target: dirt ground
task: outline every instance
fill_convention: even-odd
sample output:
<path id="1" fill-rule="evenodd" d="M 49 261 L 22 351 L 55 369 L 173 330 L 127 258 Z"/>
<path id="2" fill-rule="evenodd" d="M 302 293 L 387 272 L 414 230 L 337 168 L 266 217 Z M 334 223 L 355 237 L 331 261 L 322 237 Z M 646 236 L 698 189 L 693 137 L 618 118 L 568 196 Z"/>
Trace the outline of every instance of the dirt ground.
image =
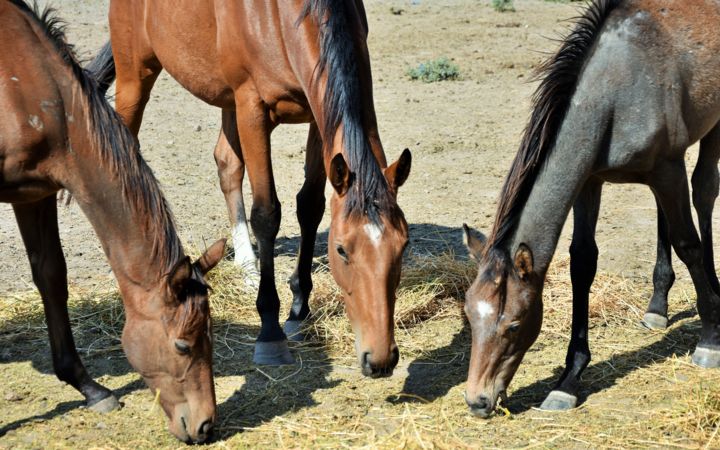
<path id="1" fill-rule="evenodd" d="M 238 335 L 216 351 L 219 364 L 217 379 L 221 439 L 215 446 L 381 446 L 581 447 L 614 446 L 615 436 L 622 436 L 622 446 L 676 445 L 671 431 L 627 441 L 638 424 L 651 424 L 665 407 L 683 409 L 654 383 L 646 384 L 647 396 L 624 397 L 629 385 L 648 382 L 651 371 L 660 370 L 662 383 L 670 383 L 667 373 L 680 374 L 683 381 L 718 379 L 689 366 L 686 354 L 693 347 L 698 325 L 691 319 L 694 296 L 686 269 L 677 263 L 678 286 L 672 291 L 673 311 L 683 313 L 666 334 L 648 332 L 635 327 L 638 311 L 632 310 L 626 321 L 613 322 L 619 329 L 598 329 L 593 332 L 595 362 L 588 374 L 591 395 L 583 407 L 560 418 L 532 410 L 550 388 L 563 361 L 568 332 L 544 332 L 515 380 L 510 406 L 513 416 L 483 422 L 468 415 L 462 399 L 470 339 L 457 311 L 399 333 L 399 346 L 406 349 L 400 369 L 390 380 L 361 380 L 348 344 L 297 350 L 308 358 L 299 368 L 259 372 L 250 362 L 254 329 L 220 321 L 215 332 Z M 498 192 L 516 149 L 529 112 L 530 97 L 536 85 L 529 80 L 536 65 L 558 45 L 554 39 L 567 30 L 567 19 L 577 14 L 577 5 L 536 0 L 515 0 L 517 12 L 497 13 L 483 0 L 367 0 L 375 101 L 381 135 L 389 160 L 394 160 L 406 146 L 413 151 L 413 170 L 398 199 L 411 226 L 411 254 L 421 258 L 451 251 L 463 258 L 460 226 L 464 221 L 485 231 L 491 226 Z M 37 312 L 23 317 L 27 302 L 39 305 L 10 206 L 0 204 L 0 304 L 5 310 L 0 322 L 0 377 L 10 381 L 0 387 L 0 448 L 93 447 L 153 448 L 178 445 L 165 431 L 164 422 L 151 397 L 118 351 L 116 330 L 83 343 L 84 357 L 92 375 L 124 396 L 125 408 L 102 417 L 77 408 L 81 396 L 52 377 L 42 321 Z M 230 232 L 212 153 L 219 129 L 220 111 L 197 100 L 164 73 L 156 83 L 140 134 L 143 153 L 159 179 L 175 213 L 181 238 L 189 249 L 199 249 Z M 646 186 L 607 185 L 597 233 L 600 275 L 621 282 L 629 297 L 648 298 L 655 251 L 655 204 Z M 112 275 L 90 226 L 74 203 L 60 212 L 61 229 L 71 282 L 77 295 L 73 317 L 79 322 L 99 307 L 105 323 L 113 324 L 120 311 L 97 301 L 119 302 L 112 295 Z M 279 127 L 272 139 L 278 194 L 283 206 L 283 221 L 278 238 L 278 280 L 285 280 L 292 270 L 299 231 L 294 213 L 295 195 L 301 184 L 306 125 Z M 108 39 L 107 0 L 53 1 L 68 24 L 68 38 L 87 59 Z M 426 84 L 408 80 L 407 68 L 444 55 L 460 66 L 460 81 Z M 608 419 L 607 434 L 591 441 L 573 440 L 573 433 L 583 428 L 583 420 Z M 339 405 L 334 421 L 347 425 L 347 431 L 319 432 L 314 419 L 328 405 Z M 567 324 L 570 310 L 551 306 L 549 320 Z M 565 228 L 555 258 L 566 260 L 570 227 Z M 317 433 L 317 441 L 288 442 L 278 428 L 307 440 L 307 433 Z M 513 437 L 507 430 L 536 429 L 533 438 Z M 6 346 L 28 336 L 22 355 Z M 691 436 L 682 435 L 681 447 L 702 445 Z M 423 399 L 419 402 L 398 401 L 401 392 Z M 692 148 L 687 159 L 691 168 L 697 152 Z M 253 302 L 251 296 L 238 294 L 238 301 Z M 440 416 L 422 409 L 431 403 Z M 283 288 L 281 295 L 287 308 L 289 293 Z M 240 319 L 251 324 L 258 322 L 255 316 Z M 443 419 L 462 427 L 443 427 Z M 327 230 L 328 213 L 320 229 Z M 90 351 L 96 341 L 102 351 Z M 277 382 L 296 371 L 294 378 Z"/>

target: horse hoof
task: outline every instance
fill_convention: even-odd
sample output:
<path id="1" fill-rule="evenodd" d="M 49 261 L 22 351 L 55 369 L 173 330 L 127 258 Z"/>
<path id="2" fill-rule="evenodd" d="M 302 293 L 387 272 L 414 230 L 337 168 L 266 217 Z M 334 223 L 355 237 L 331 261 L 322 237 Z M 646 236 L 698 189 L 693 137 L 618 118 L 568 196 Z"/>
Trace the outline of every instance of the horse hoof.
<path id="1" fill-rule="evenodd" d="M 667 328 L 668 321 L 667 317 L 654 313 L 648 312 L 643 315 L 642 324 L 646 327 L 652 330 L 663 330 Z"/>
<path id="2" fill-rule="evenodd" d="M 91 405 L 88 405 L 88 409 L 100 413 L 108 413 L 120 407 L 120 403 L 114 395 L 111 395 Z"/>
<path id="3" fill-rule="evenodd" d="M 291 365 L 295 363 L 295 359 L 289 351 L 287 339 L 282 341 L 266 342 L 257 341 L 255 344 L 255 349 L 253 359 L 253 363 L 260 365 L 276 366 L 285 365 Z"/>
<path id="4" fill-rule="evenodd" d="M 305 335 L 302 331 L 303 321 L 297 320 L 287 320 L 284 325 L 284 331 L 289 341 L 296 342 L 301 342 L 305 341 Z"/>
<path id="5" fill-rule="evenodd" d="M 693 363 L 703 368 L 716 368 L 720 367 L 720 350 L 697 346 L 694 353 L 693 352 L 692 361 Z"/>
<path id="6" fill-rule="evenodd" d="M 562 391 L 555 390 L 550 392 L 540 408 L 543 410 L 554 411 L 562 411 L 575 408 L 577 404 L 577 397 Z"/>

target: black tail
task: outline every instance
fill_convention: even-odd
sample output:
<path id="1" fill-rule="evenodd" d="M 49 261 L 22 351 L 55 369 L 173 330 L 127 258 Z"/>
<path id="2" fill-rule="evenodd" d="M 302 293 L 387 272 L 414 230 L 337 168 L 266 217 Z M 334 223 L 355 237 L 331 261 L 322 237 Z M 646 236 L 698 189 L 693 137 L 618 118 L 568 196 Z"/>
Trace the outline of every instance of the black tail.
<path id="1" fill-rule="evenodd" d="M 99 90 L 104 96 L 116 77 L 115 65 L 110 41 L 108 41 L 100 50 L 96 57 L 84 68 L 92 78 L 96 81 Z"/>

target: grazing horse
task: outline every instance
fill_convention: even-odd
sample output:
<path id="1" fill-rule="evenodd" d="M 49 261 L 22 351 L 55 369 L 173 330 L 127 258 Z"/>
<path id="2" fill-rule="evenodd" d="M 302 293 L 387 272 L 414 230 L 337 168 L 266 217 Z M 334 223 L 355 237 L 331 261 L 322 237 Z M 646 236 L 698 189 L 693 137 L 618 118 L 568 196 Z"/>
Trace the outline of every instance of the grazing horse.
<path id="1" fill-rule="evenodd" d="M 222 131 L 215 150 L 220 182 L 235 229 L 236 252 L 241 251 L 247 238 L 241 188 L 245 167 L 249 175 L 253 200 L 250 222 L 259 246 L 260 280 L 256 305 L 262 322 L 254 353 L 254 363 L 274 365 L 293 363 L 285 334 L 298 339 L 300 325 L 309 315 L 308 301 L 312 287 L 311 264 L 317 229 L 325 208 L 324 186 L 327 178 L 332 186 L 329 258 L 332 274 L 343 292 L 347 314 L 355 332 L 357 355 L 364 375 L 376 377 L 390 375 L 400 356 L 394 337 L 394 306 L 408 226 L 397 203 L 397 192 L 408 176 L 412 158 L 407 148 L 397 162 L 388 167 L 378 131 L 373 103 L 370 64 L 366 42 L 367 21 L 361 0 L 249 0 L 244 2 L 179 0 L 171 3 L 155 0 L 112 0 L 110 6 L 111 43 L 116 71 L 116 109 L 136 136 L 154 83 L 163 68 L 192 94 L 222 110 Z M 279 322 L 280 301 L 275 287 L 274 244 L 281 218 L 271 161 L 270 134 L 278 124 L 309 122 L 304 184 L 297 196 L 297 215 L 301 229 L 301 242 L 296 270 L 289 280 L 294 299 L 284 331 Z"/>
<path id="2" fill-rule="evenodd" d="M 574 220 L 570 268 L 573 293 L 572 330 L 565 371 L 542 405 L 543 409 L 568 409 L 576 406 L 580 377 L 590 360 L 588 341 L 588 293 L 596 272 L 598 251 L 594 238 L 603 181 L 647 184 L 655 194 L 670 242 L 692 276 L 702 328 L 692 361 L 702 367 L 720 367 L 720 296 L 709 241 L 710 215 L 717 192 L 717 161 L 720 148 L 720 33 L 720 3 L 713 0 L 594 0 L 555 55 L 543 67 L 544 75 L 535 95 L 531 119 L 502 191 L 493 228 L 487 240 L 466 228 L 467 244 L 479 262 L 479 273 L 466 294 L 465 310 L 472 327 L 472 349 L 466 396 L 472 412 L 484 418 L 493 411 L 498 397 L 504 393 L 526 352 L 540 333 L 542 318 L 542 293 L 545 276 L 569 210 L 573 206 Z M 692 220 L 684 156 L 688 147 L 699 140 L 701 149 L 693 180 L 693 197 L 706 241 L 704 250 Z M 654 309 L 652 301 L 648 311 L 665 318 L 666 309 Z"/>
<path id="3" fill-rule="evenodd" d="M 207 285 L 202 276 L 222 258 L 225 241 L 218 241 L 194 264 L 185 256 L 167 204 L 152 173 L 141 156 L 135 139 L 109 104 L 91 76 L 82 69 L 64 38 L 62 25 L 49 9 L 39 14 L 20 0 L 1 0 L 0 5 L 0 41 L 4 42 L 0 58 L 0 164 L 0 201 L 12 203 L 31 266 L 33 279 L 42 297 L 50 341 L 54 371 L 59 379 L 70 384 L 83 395 L 89 408 L 105 412 L 119 406 L 111 391 L 92 380 L 81 362 L 73 340 L 67 308 L 67 272 L 58 230 L 56 193 L 63 188 L 70 192 L 94 227 L 117 280 L 127 315 L 121 341 L 129 362 L 141 374 L 150 388 L 158 393 L 160 402 L 170 420 L 170 431 L 183 441 L 206 441 L 215 420 L 216 408 L 212 369 L 212 345 Z"/>

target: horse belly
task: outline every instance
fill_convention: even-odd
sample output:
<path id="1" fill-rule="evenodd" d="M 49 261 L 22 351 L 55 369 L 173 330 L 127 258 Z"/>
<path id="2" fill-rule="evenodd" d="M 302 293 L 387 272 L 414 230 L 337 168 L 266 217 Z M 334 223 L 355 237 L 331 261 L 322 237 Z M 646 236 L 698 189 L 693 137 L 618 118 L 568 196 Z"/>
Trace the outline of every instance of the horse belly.
<path id="1" fill-rule="evenodd" d="M 212 2 L 191 0 L 181 0 L 170 2 L 147 0 L 146 16 L 153 20 L 146 19 L 146 32 L 154 53 L 165 70 L 180 84 L 195 96 L 209 104 L 224 108 L 231 108 L 234 104 L 233 91 L 222 74 L 217 53 L 216 28 Z"/>

